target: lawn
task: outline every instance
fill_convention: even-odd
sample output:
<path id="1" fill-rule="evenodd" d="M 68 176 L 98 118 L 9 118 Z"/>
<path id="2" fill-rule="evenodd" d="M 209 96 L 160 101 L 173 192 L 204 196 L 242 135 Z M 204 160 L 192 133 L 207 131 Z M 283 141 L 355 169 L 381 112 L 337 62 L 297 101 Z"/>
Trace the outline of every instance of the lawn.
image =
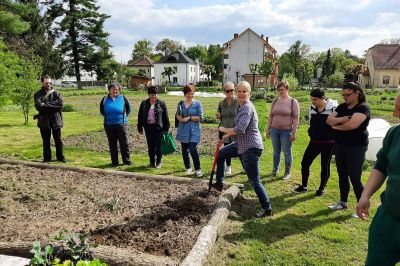
<path id="1" fill-rule="evenodd" d="M 326 206 L 339 200 L 339 191 L 337 174 L 335 164 L 331 164 L 331 177 L 328 183 L 325 197 L 315 198 L 314 193 L 319 183 L 319 157 L 315 162 L 311 170 L 309 193 L 295 196 L 290 192 L 296 183 L 301 182 L 300 171 L 300 162 L 308 141 L 307 131 L 308 125 L 303 121 L 309 106 L 308 91 L 296 91 L 292 95 L 299 100 L 302 108 L 302 122 L 299 129 L 298 137 L 293 147 L 294 158 L 292 180 L 282 181 L 281 176 L 274 178 L 267 177 L 272 169 L 272 146 L 269 140 L 265 139 L 265 148 L 261 161 L 261 177 L 271 199 L 274 214 L 272 218 L 257 219 L 251 218 L 259 208 L 259 204 L 253 191 L 246 182 L 247 178 L 241 170 L 239 160 L 233 160 L 233 176 L 228 181 L 246 184 L 243 199 L 238 200 L 210 255 L 208 265 L 363 265 L 367 250 L 367 234 L 371 218 L 366 222 L 351 217 L 356 203 L 354 193 L 350 190 L 349 211 L 331 212 Z M 14 108 L 9 108 L 0 112 L 0 156 L 4 157 L 34 161 L 42 161 L 42 150 L 40 133 L 32 119 L 27 126 L 23 125 L 23 115 Z M 103 130 L 102 119 L 98 111 L 99 103 L 104 94 L 104 90 L 80 91 L 62 91 L 65 103 L 73 105 L 77 111 L 64 113 L 63 139 L 78 137 L 85 134 L 93 134 Z M 133 166 L 119 166 L 118 170 L 185 176 L 183 163 L 180 154 L 176 154 L 163 157 L 163 169 L 147 169 L 148 159 L 146 151 L 132 153 Z M 67 146 L 64 151 L 69 165 L 108 168 L 110 161 L 108 153 Z M 373 91 L 367 96 L 372 108 L 372 116 L 383 117 L 395 123 L 391 116 L 395 92 L 381 93 Z M 147 97 L 146 93 L 125 91 L 126 96 L 133 104 L 133 113 L 130 119 L 130 124 L 135 126 L 138 108 L 141 100 Z M 258 99 L 255 103 L 260 119 L 260 129 L 265 127 L 270 104 Z M 203 104 L 206 116 L 213 118 L 219 98 L 198 98 Z M 170 115 L 171 124 L 173 124 L 173 115 L 177 103 L 182 97 L 160 95 L 160 98 L 166 101 Z M 204 178 L 208 178 L 213 158 L 209 155 L 202 155 L 201 161 Z M 372 216 L 379 203 L 379 192 L 372 199 Z M 331 91 L 328 96 L 341 102 L 340 91 Z M 370 163 L 366 163 L 363 178 L 365 183 L 371 168 Z M 203 124 L 204 127 L 216 128 L 216 124 Z M 30 118 L 36 111 L 32 109 Z"/>

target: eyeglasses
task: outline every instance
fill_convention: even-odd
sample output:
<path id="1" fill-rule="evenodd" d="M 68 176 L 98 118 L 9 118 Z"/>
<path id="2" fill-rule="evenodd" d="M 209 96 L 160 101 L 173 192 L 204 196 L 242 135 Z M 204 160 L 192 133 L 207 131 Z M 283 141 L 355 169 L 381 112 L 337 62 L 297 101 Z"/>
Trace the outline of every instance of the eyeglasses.
<path id="1" fill-rule="evenodd" d="M 346 94 L 342 94 L 341 96 L 345 98 L 349 97 L 351 95 L 355 93 L 353 91 L 352 93 Z"/>
<path id="2" fill-rule="evenodd" d="M 44 82 L 45 85 L 52 85 L 52 82 Z"/>
<path id="3" fill-rule="evenodd" d="M 225 93 L 231 93 L 235 90 L 231 89 L 229 90 L 225 90 Z"/>

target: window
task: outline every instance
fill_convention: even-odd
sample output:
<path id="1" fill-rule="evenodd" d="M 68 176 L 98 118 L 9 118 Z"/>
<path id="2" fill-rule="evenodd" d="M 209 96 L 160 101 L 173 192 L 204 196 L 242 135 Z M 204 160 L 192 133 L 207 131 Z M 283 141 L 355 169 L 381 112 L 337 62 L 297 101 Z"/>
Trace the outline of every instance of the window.
<path id="1" fill-rule="evenodd" d="M 385 85 L 389 84 L 390 78 L 390 76 L 383 76 L 383 84 Z"/>
<path id="2" fill-rule="evenodd" d="M 176 82 L 177 84 L 177 77 L 173 77 L 173 82 Z"/>
<path id="3" fill-rule="evenodd" d="M 176 70 L 174 71 L 177 71 L 177 66 L 172 67 Z"/>
<path id="4" fill-rule="evenodd" d="M 224 59 L 229 59 L 229 54 L 224 54 Z"/>
<path id="5" fill-rule="evenodd" d="M 224 64 L 224 69 L 227 69 L 228 68 L 228 64 Z"/>

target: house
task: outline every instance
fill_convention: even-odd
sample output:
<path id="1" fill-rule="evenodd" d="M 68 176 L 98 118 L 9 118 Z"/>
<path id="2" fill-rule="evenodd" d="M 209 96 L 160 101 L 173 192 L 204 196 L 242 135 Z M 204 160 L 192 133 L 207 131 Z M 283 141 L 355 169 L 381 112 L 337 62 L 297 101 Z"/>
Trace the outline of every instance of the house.
<path id="1" fill-rule="evenodd" d="M 175 74 L 171 75 L 171 82 L 176 84 L 185 85 L 191 83 L 195 84 L 203 79 L 200 68 L 200 63 L 198 60 L 194 61 L 180 51 L 177 51 L 173 53 L 163 57 L 158 61 L 154 63 L 154 79 L 155 85 L 161 85 L 166 82 L 168 82 L 168 76 L 163 75 L 164 68 L 168 67 L 172 67 L 176 70 Z"/>
<path id="2" fill-rule="evenodd" d="M 400 44 L 378 44 L 368 49 L 368 50 L 364 66 L 367 67 L 367 71 L 361 77 L 361 85 L 365 87 L 391 87 L 396 88 L 400 86 Z"/>
<path id="3" fill-rule="evenodd" d="M 235 33 L 232 39 L 225 43 L 223 47 L 223 81 L 225 82 L 229 81 L 236 83 L 239 81 L 244 80 L 248 81 L 253 86 L 253 75 L 250 71 L 249 66 L 251 64 L 260 64 L 267 60 L 274 60 L 276 57 L 276 50 L 268 43 L 268 37 L 264 37 L 264 35 L 259 35 L 249 28 L 248 27 L 245 31 L 239 34 Z M 277 82 L 278 70 L 278 63 L 276 62 L 272 73 L 267 81 L 265 81 L 265 77 L 256 75 L 256 85 L 268 84 L 272 85 Z"/>
<path id="4" fill-rule="evenodd" d="M 131 79 L 130 84 L 134 86 L 135 86 L 139 84 L 152 85 L 154 82 L 154 61 L 150 58 L 146 56 L 143 56 L 133 61 L 128 63 L 127 67 L 134 69 L 138 71 L 139 75 L 135 75 L 131 77 Z"/>

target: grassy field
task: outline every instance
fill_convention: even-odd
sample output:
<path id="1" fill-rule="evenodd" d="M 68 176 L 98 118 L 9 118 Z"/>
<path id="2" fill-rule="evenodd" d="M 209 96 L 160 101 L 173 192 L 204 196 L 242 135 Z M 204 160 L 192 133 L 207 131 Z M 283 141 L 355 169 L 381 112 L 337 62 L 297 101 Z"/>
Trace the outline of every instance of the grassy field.
<path id="1" fill-rule="evenodd" d="M 239 160 L 233 160 L 233 177 L 227 180 L 246 184 L 243 198 L 237 202 L 212 252 L 208 265 L 363 265 L 367 250 L 367 234 L 371 219 L 367 222 L 351 218 L 356 202 L 354 192 L 350 192 L 349 211 L 331 212 L 326 206 L 339 200 L 338 180 L 335 164 L 331 166 L 331 177 L 328 183 L 325 197 L 315 198 L 314 193 L 319 183 L 319 158 L 317 158 L 311 170 L 309 193 L 300 195 L 293 195 L 290 191 L 297 183 L 301 182 L 300 171 L 300 162 L 308 141 L 307 131 L 308 125 L 303 121 L 309 106 L 308 91 L 295 91 L 292 95 L 300 101 L 302 112 L 302 123 L 299 129 L 298 137 L 293 147 L 294 158 L 292 179 L 284 182 L 281 177 L 271 178 L 267 176 L 272 171 L 272 149 L 270 140 L 265 140 L 265 148 L 261 162 L 261 176 L 272 202 L 274 213 L 273 218 L 253 219 L 253 215 L 259 208 L 259 204 L 253 191 L 246 182 L 248 178 L 241 172 Z M 42 150 L 40 134 L 33 119 L 24 127 L 23 114 L 11 107 L 0 112 L 0 157 L 37 161 L 42 161 Z M 104 94 L 104 90 L 78 91 L 62 91 L 66 103 L 74 106 L 77 111 L 64 113 L 63 138 L 103 131 L 102 118 L 98 113 L 99 102 Z M 147 169 L 148 160 L 147 152 L 132 154 L 133 166 L 119 166 L 118 170 L 185 176 L 183 163 L 179 154 L 163 157 L 163 169 Z M 66 147 L 65 154 L 69 165 L 76 165 L 105 168 L 110 165 L 109 153 L 89 151 L 79 148 Z M 392 122 L 396 122 L 391 116 L 395 92 L 383 93 L 372 91 L 367 95 L 374 117 L 383 117 Z M 148 96 L 144 93 L 124 91 L 128 98 L 134 105 L 130 123 L 135 125 L 138 108 L 141 101 Z M 269 110 L 271 104 L 259 99 L 255 103 L 260 119 L 260 128 L 264 128 Z M 218 98 L 198 98 L 203 104 L 206 116 L 213 117 L 219 100 Z M 160 98 L 166 101 L 170 114 L 171 124 L 176 104 L 182 98 L 160 94 Z M 213 157 L 202 156 L 201 161 L 204 178 L 208 178 L 212 163 Z M 372 216 L 379 203 L 378 192 L 372 199 Z M 341 102 L 340 91 L 330 91 L 328 96 Z M 364 184 L 371 168 L 370 164 L 366 163 L 363 178 Z M 207 127 L 215 127 L 215 124 L 203 124 Z M 31 118 L 36 110 L 32 110 Z"/>

